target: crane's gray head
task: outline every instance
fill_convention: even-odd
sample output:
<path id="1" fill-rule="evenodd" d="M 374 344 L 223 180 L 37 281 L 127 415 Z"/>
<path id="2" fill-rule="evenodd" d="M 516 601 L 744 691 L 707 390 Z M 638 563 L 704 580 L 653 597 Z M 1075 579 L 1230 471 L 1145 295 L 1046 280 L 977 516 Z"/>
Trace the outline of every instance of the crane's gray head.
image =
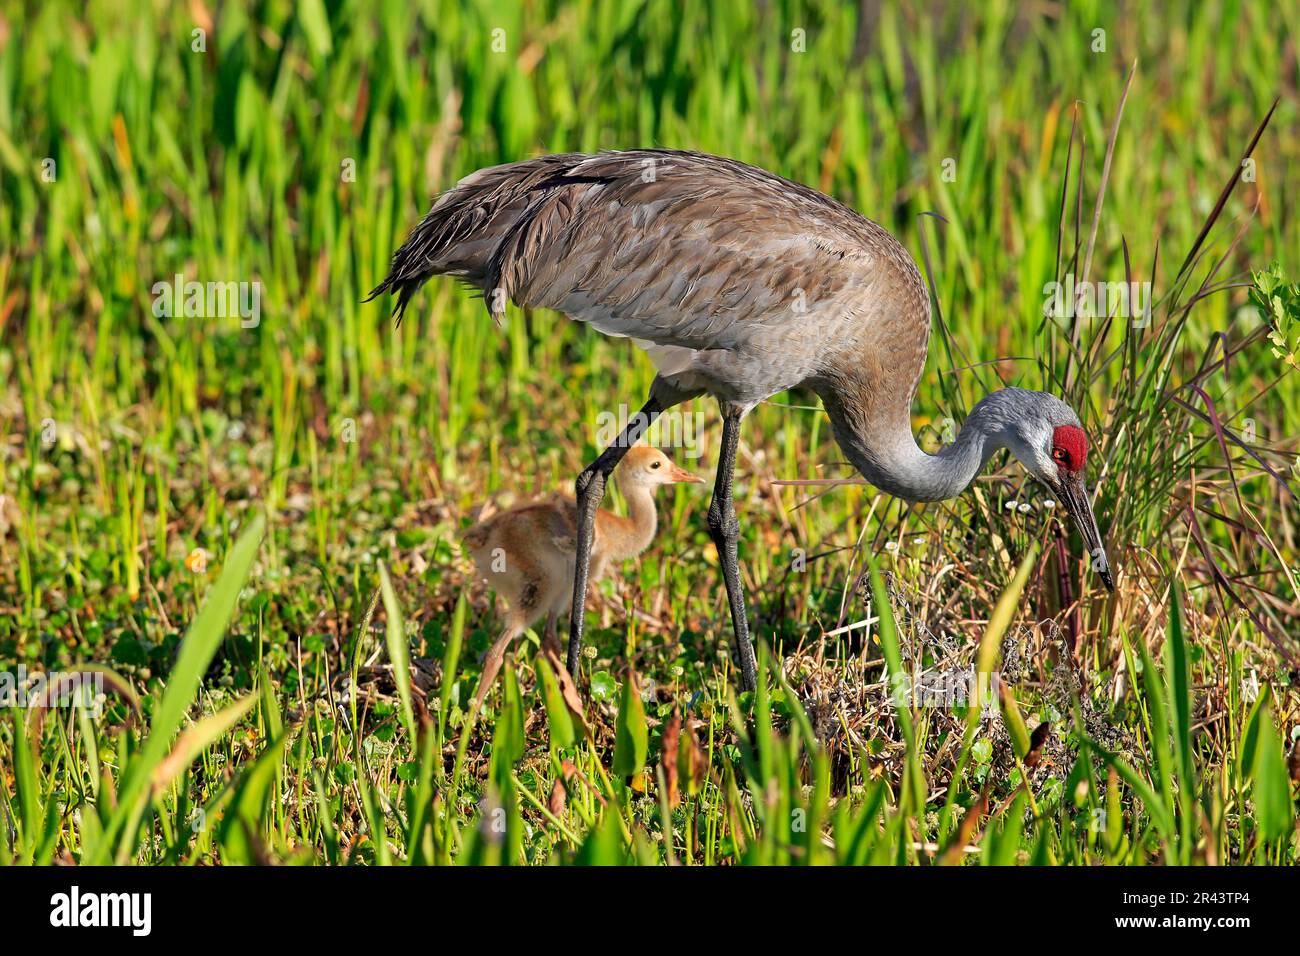
<path id="1" fill-rule="evenodd" d="M 1001 439 L 1026 469 L 1051 490 L 1056 500 L 1061 502 L 1077 524 L 1091 556 L 1094 569 L 1109 590 L 1114 590 L 1113 577 L 1087 491 L 1085 478 L 1089 444 L 1077 415 L 1065 402 L 1048 393 L 1008 388 L 997 394 L 1005 396 L 1000 409 L 1003 417 Z"/>

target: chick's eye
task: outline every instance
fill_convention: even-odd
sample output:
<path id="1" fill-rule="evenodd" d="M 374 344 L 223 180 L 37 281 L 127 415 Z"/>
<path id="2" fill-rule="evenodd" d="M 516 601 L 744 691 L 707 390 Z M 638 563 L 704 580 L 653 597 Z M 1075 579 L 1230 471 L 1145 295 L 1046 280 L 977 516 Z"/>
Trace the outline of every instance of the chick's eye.
<path id="1" fill-rule="evenodd" d="M 653 469 L 660 469 L 661 463 L 657 461 L 651 463 L 650 467 Z"/>

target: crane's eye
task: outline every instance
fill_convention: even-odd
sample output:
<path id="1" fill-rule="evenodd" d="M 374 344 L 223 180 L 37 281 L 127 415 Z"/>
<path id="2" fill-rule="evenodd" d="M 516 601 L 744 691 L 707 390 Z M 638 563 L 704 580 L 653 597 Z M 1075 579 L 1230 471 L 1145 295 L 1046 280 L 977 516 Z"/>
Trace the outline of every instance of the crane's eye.
<path id="1" fill-rule="evenodd" d="M 1058 464 L 1070 467 L 1070 457 L 1068 452 L 1064 448 L 1057 447 L 1052 450 L 1052 457 Z"/>
<path id="2" fill-rule="evenodd" d="M 662 463 L 658 461 L 655 461 L 650 464 L 651 469 L 659 469 Z"/>

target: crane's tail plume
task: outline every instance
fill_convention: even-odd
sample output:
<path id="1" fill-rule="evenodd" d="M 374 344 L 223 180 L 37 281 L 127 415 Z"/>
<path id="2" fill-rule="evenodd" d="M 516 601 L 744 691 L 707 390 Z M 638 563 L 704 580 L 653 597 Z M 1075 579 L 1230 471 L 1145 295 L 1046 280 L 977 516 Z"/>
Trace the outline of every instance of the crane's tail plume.
<path id="1" fill-rule="evenodd" d="M 512 251 L 518 251 L 520 221 L 531 222 L 536 217 L 538 196 L 565 180 L 565 172 L 588 157 L 579 154 L 563 154 L 484 169 L 471 174 L 441 196 L 394 254 L 389 272 L 363 301 L 370 301 L 387 292 L 397 296 L 393 314 L 399 323 L 412 297 L 427 280 L 436 275 L 452 275 L 482 290 L 496 290 Z M 488 293 L 488 307 L 496 318 L 504 307 L 503 295 Z"/>
<path id="2" fill-rule="evenodd" d="M 363 300 L 368 302 L 385 293 L 393 293 L 396 298 L 392 314 L 400 322 L 412 298 L 427 280 L 438 275 L 454 275 L 481 287 L 485 254 L 477 254 L 475 236 L 485 234 L 491 226 L 492 209 L 476 195 L 476 191 L 462 183 L 438 198 L 429 212 L 394 253 L 388 274 Z"/>

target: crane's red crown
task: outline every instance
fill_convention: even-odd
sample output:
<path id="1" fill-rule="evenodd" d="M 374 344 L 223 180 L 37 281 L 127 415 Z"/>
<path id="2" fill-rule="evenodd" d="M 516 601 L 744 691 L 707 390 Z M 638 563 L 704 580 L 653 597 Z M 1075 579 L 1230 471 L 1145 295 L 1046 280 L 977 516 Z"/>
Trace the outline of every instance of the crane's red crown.
<path id="1" fill-rule="evenodd" d="M 1055 428 L 1053 433 L 1052 458 L 1064 471 L 1077 472 L 1084 468 L 1088 451 L 1088 441 L 1084 432 L 1080 427 L 1073 425 L 1062 425 Z"/>

